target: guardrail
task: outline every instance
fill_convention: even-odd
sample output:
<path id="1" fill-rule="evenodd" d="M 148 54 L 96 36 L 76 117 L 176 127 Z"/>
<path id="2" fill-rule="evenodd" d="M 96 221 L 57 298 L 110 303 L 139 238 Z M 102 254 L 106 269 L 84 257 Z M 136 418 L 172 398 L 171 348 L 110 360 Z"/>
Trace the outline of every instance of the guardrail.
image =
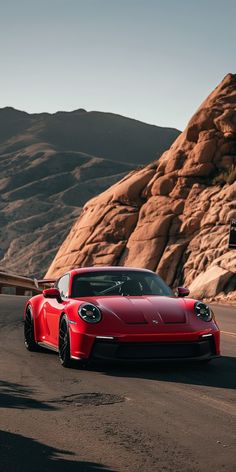
<path id="1" fill-rule="evenodd" d="M 0 294 L 5 293 L 20 295 L 28 295 L 30 296 L 41 292 L 43 287 L 36 287 L 35 282 L 33 279 L 26 277 L 1 271 L 0 272 Z"/>

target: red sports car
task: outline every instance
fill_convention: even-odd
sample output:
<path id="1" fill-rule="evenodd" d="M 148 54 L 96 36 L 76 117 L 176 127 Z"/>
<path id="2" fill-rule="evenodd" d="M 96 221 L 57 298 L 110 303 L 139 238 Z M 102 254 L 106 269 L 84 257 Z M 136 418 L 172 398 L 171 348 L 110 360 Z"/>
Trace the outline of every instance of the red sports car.
<path id="1" fill-rule="evenodd" d="M 178 287 L 176 296 L 157 274 L 149 270 L 120 267 L 94 267 L 71 270 L 56 281 L 53 288 L 44 289 L 42 293 L 31 298 L 26 304 L 24 318 L 25 347 L 29 350 L 38 350 L 40 346 L 58 351 L 61 364 L 68 368 L 73 360 L 84 365 L 90 359 L 134 360 L 139 361 L 185 359 L 207 361 L 220 355 L 220 333 L 212 311 L 205 303 L 188 298 L 189 290 Z"/>

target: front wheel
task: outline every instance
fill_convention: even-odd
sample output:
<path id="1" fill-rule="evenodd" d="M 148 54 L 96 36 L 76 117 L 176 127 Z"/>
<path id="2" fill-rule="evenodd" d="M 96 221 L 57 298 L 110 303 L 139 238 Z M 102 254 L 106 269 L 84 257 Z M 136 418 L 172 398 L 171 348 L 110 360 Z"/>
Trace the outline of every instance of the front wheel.
<path id="1" fill-rule="evenodd" d="M 70 367 L 71 365 L 70 350 L 70 342 L 69 329 L 66 317 L 67 316 L 63 315 L 60 322 L 59 333 L 59 358 L 60 362 L 63 367 Z"/>
<path id="2" fill-rule="evenodd" d="M 32 309 L 30 305 L 27 308 L 25 317 L 24 322 L 24 343 L 27 350 L 32 351 L 37 351 L 39 350 L 39 346 L 37 344 L 35 340 L 34 327 L 34 322 L 33 318 Z"/>

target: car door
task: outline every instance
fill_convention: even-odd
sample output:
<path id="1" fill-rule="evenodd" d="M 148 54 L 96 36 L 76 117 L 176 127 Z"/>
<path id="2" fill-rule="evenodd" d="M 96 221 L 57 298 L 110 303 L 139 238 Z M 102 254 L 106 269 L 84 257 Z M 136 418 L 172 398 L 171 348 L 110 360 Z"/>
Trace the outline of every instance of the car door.
<path id="1" fill-rule="evenodd" d="M 53 345 L 58 346 L 59 324 L 59 319 L 64 307 L 67 303 L 68 294 L 69 290 L 69 282 L 70 278 L 69 274 L 66 274 L 60 278 L 55 286 L 59 289 L 61 296 L 61 301 L 54 299 L 47 299 L 45 306 L 44 304 L 46 319 L 46 323 L 47 327 L 46 332 L 48 332 L 46 341 Z"/>

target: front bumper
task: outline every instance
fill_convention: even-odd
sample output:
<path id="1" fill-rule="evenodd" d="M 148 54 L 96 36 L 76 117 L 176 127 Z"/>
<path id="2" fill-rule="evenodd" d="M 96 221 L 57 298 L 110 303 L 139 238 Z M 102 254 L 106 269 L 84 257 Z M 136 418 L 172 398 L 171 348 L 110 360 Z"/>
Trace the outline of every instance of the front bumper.
<path id="1" fill-rule="evenodd" d="M 108 333 L 102 335 L 83 333 L 78 332 L 75 325 L 70 325 L 71 357 L 75 359 L 82 359 L 86 360 L 90 359 L 125 360 L 145 360 L 200 359 L 209 359 L 220 355 L 220 333 L 218 329 L 211 330 L 211 329 L 194 332 L 146 334 L 130 334 L 120 335 Z"/>

